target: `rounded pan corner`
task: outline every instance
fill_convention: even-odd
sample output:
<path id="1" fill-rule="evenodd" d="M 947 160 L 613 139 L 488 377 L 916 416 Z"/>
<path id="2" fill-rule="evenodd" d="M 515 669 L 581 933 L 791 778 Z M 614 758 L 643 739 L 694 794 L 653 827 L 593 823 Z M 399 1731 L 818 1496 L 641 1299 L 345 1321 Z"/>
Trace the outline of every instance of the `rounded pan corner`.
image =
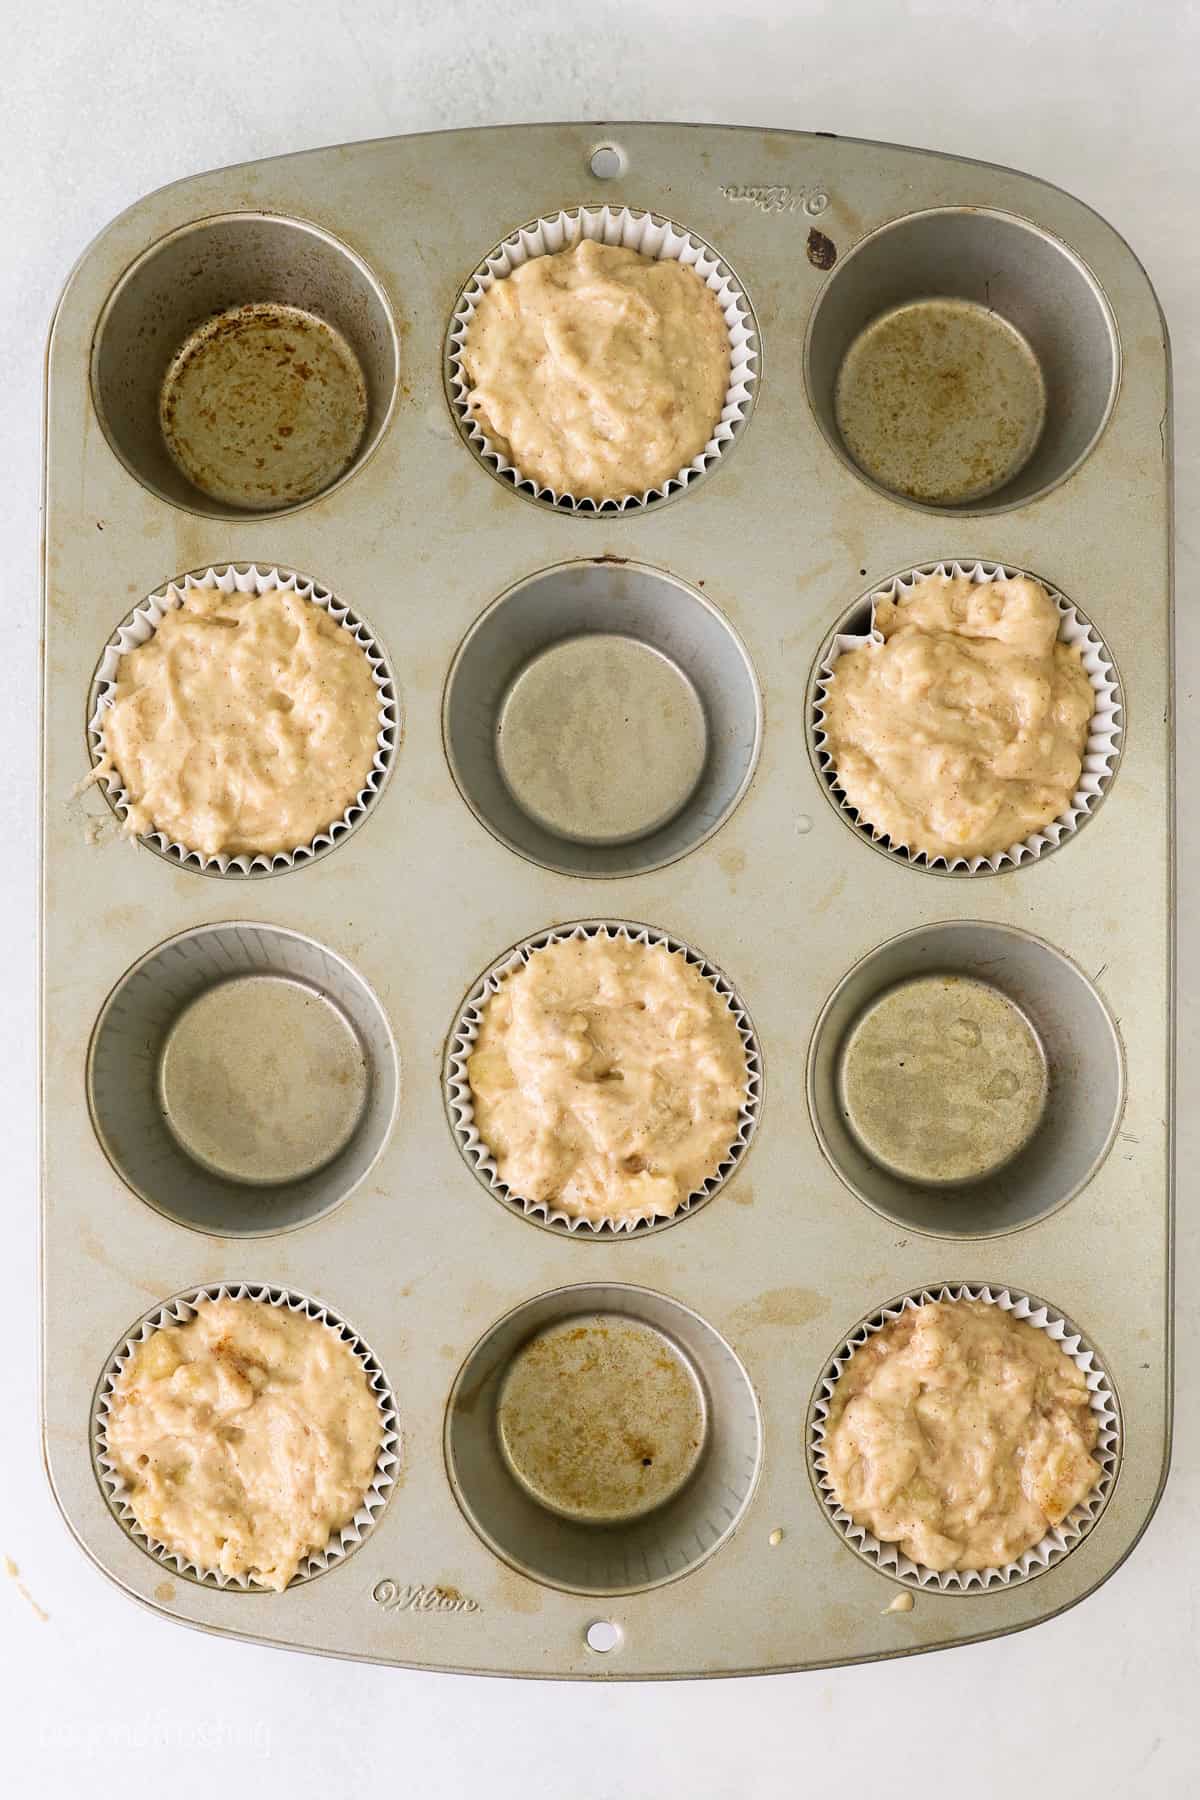
<path id="1" fill-rule="evenodd" d="M 1082 1591 L 1058 1605 L 1036 1613 L 1033 1617 L 985 1636 L 992 1637 L 1015 1635 L 1070 1612 L 1089 1599 L 1119 1571 L 1137 1548 L 1154 1517 L 1162 1500 L 1170 1473 L 1172 1446 L 1171 1418 L 1168 1414 L 1160 1478 L 1147 1510 L 1136 1531 L 1119 1555 Z M 935 1648 L 954 1648 L 958 1645 L 952 1641 Z M 972 1639 L 968 1642 L 986 1641 L 984 1639 Z"/>
<path id="2" fill-rule="evenodd" d="M 285 163 L 304 156 L 319 153 L 321 146 L 267 159 L 251 159 L 198 172 L 169 181 L 139 195 L 97 229 L 85 243 L 69 267 L 56 296 L 47 324 L 43 355 L 43 414 L 44 422 L 55 337 L 69 299 L 109 241 L 145 213 L 150 213 L 167 198 L 232 175 L 241 170 Z M 170 232 L 182 221 L 163 220 L 159 228 L 115 258 L 96 301 L 97 315 L 109 291 L 159 237 Z M 273 211 L 269 206 L 231 210 Z M 199 218 L 215 208 L 205 207 Z M 43 454 L 43 473 L 47 459 Z M 229 210 L 226 206 L 214 210 Z"/>
<path id="3" fill-rule="evenodd" d="M 79 251 L 64 277 L 51 310 L 45 338 L 44 362 L 47 375 L 56 330 L 69 296 L 91 262 L 111 235 L 166 193 L 206 180 L 212 172 L 207 172 L 185 177 L 150 190 L 139 196 L 96 230 Z M 122 263 L 122 267 L 135 260 L 139 252 L 134 252 Z"/>
<path id="4" fill-rule="evenodd" d="M 116 1588 L 131 1599 L 149 1607 L 153 1611 L 161 1611 L 165 1617 L 175 1617 L 165 1609 L 143 1600 L 109 1567 L 73 1515 L 56 1478 L 47 1431 L 43 1378 L 43 1390 L 39 1397 L 39 1442 L 41 1466 L 55 1509 L 69 1536 L 89 1563 Z"/>
<path id="5" fill-rule="evenodd" d="M 1169 388 L 1173 357 L 1169 326 L 1158 292 L 1144 262 L 1122 229 L 1081 196 L 1040 174 L 980 158 L 913 145 L 905 145 L 867 138 L 845 137 L 830 133 L 792 133 L 798 137 L 837 138 L 839 142 L 850 143 L 900 156 L 910 155 L 978 169 L 1022 184 L 1032 197 L 1038 194 L 1049 195 L 1078 209 L 1107 235 L 1113 247 L 1143 284 L 1153 305 L 1161 328 Z M 858 231 L 846 248 L 851 250 L 876 227 Z"/>

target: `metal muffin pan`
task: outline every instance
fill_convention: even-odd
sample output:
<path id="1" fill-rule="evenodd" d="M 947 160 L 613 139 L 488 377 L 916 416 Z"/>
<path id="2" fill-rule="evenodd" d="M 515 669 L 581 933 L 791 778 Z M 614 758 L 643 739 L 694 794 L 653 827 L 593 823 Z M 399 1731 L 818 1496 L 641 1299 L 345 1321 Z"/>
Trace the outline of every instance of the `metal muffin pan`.
<path id="1" fill-rule="evenodd" d="M 219 1236 L 271 1235 L 308 1222 L 340 1203 L 369 1172 L 388 1138 L 396 1108 L 400 1072 L 387 1020 L 367 986 L 341 958 L 298 934 L 260 925 L 227 924 L 193 929 L 158 946 L 123 976 L 103 1006 L 88 1051 L 87 1090 L 95 1131 L 116 1173 L 149 1204 L 181 1224 Z M 235 1079 L 241 1070 L 254 1070 L 249 1084 Z"/>
<path id="2" fill-rule="evenodd" d="M 945 510 L 992 511 L 1027 504 L 1069 477 L 1093 449 L 1111 413 L 1120 380 L 1120 338 L 1106 292 L 1073 249 L 1042 224 L 992 206 L 945 205 L 913 211 L 866 238 L 835 270 L 811 316 L 806 349 L 806 380 L 814 409 L 832 447 L 887 493 Z"/>
<path id="3" fill-rule="evenodd" d="M 749 657 L 730 625 L 699 592 L 654 569 L 627 563 L 579 561 L 538 572 L 499 599 L 473 624 L 454 660 L 445 690 L 443 725 L 447 758 L 463 797 L 483 824 L 512 849 L 551 870 L 585 877 L 633 875 L 676 860 L 706 840 L 738 804 L 752 777 L 761 742 L 762 703 Z"/>
<path id="4" fill-rule="evenodd" d="M 1089 1594 L 1128 1554 L 1155 1508 L 1169 1456 L 1171 1195 L 1170 381 L 1165 329 L 1147 279 L 1123 239 L 1079 202 L 1029 176 L 931 153 L 803 134 L 714 127 L 552 125 L 381 140 L 200 175 L 141 201 L 103 233 L 71 276 L 52 329 L 47 378 L 42 952 L 43 1400 L 47 1471 L 69 1526 L 93 1560 L 144 1605 L 215 1633 L 409 1666 L 546 1676 L 664 1677 L 824 1666 L 962 1643 L 1034 1624 Z M 752 1017 L 766 1080 L 755 1140 L 711 1199 L 668 1231 L 598 1234 L 533 1229 L 474 1179 L 444 1115 L 441 1071 L 464 993 L 510 946 L 577 919 L 635 921 L 714 958 Z M 943 558 L 1038 570 L 1092 620 L 1120 670 L 1125 729 L 1120 767 L 1087 822 L 1052 855 L 965 885 L 876 852 L 835 814 L 808 755 L 810 673 L 821 644 L 871 583 Z M 318 860 L 235 886 L 117 841 L 104 794 L 85 788 L 87 695 L 100 654 L 123 617 L 181 571 L 231 563 L 304 570 L 379 632 L 406 730 L 367 821 Z M 738 272 L 760 333 L 755 405 L 736 450 L 667 505 L 582 517 L 523 502 L 465 446 L 444 387 L 443 350 L 457 295 L 491 249 L 529 220 L 609 202 L 673 219 Z M 1094 1345 L 1121 1409 L 1120 1468 L 1096 1523 L 1035 1579 L 956 1594 L 921 1590 L 911 1613 L 886 1613 L 896 1580 L 833 1532 L 814 1493 L 806 1431 L 813 1394 L 840 1343 L 894 1297 L 950 1282 L 1039 1295 Z M 394 1391 L 402 1448 L 390 1501 L 346 1565 L 282 1594 L 229 1592 L 172 1576 L 114 1518 L 97 1473 L 89 1421 L 112 1346 L 169 1297 L 224 1281 L 305 1295 L 364 1332 Z M 367 423 L 350 463 L 316 499 L 237 507 L 191 486 L 155 432 L 160 381 L 213 314 L 264 304 L 300 307 L 341 334 L 364 377 Z M 1038 444 L 930 499 L 886 492 L 885 465 L 837 396 L 843 365 L 894 372 L 892 315 L 915 307 L 921 342 L 941 323 L 1045 406 Z M 855 1109 L 855 1053 L 875 1056 L 907 981 L 963 982 L 968 1023 L 1009 1022 L 999 1036 L 1037 1091 L 1007 1132 L 976 1134 L 952 1168 Z M 298 1128 L 287 1145 L 221 1137 L 202 1064 L 230 1027 L 252 1045 L 261 1004 L 315 1026 L 276 1032 L 294 1067 L 339 1057 L 351 1096 L 337 1117 L 297 1110 L 284 1079 L 263 1097 Z M 595 1392 L 605 1421 L 630 1383 L 657 1397 L 625 1467 L 600 1431 L 581 1485 L 564 1477 L 539 1396 L 558 1359 L 603 1336 Z M 603 793 L 540 758 L 540 720 L 576 679 L 634 695 L 637 743 L 598 738 Z M 266 946 L 250 967 L 184 996 L 157 986 L 121 1048 L 110 1000 L 130 977 L 199 942 Z M 943 1046 L 924 1037 L 925 1094 Z"/>

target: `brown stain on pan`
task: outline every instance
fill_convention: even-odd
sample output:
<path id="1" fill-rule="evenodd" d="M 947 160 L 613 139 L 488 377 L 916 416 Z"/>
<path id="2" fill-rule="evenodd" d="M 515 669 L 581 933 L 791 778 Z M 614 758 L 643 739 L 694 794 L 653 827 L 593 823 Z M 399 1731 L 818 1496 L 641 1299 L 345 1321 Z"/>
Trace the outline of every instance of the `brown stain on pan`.
<path id="1" fill-rule="evenodd" d="M 366 382 L 357 358 L 343 335 L 310 311 L 284 303 L 255 301 L 239 305 L 206 321 L 189 335 L 168 366 L 160 394 L 159 421 L 167 449 L 187 479 L 209 497 L 240 507 L 282 507 L 311 497 L 335 482 L 352 463 L 365 431 L 368 408 Z"/>
<path id="2" fill-rule="evenodd" d="M 1030 460 L 1041 437 L 1046 415 L 1046 385 L 1034 351 L 1015 327 L 988 306 L 955 298 L 931 298 L 904 303 L 881 314 L 850 344 L 836 381 L 835 406 L 838 428 L 849 453 L 864 472 L 887 490 L 925 504 L 953 505 L 986 497 L 1007 485 Z"/>
<path id="3" fill-rule="evenodd" d="M 703 1449 L 707 1430 L 704 1402 L 693 1370 L 673 1343 L 642 1321 L 618 1315 L 598 1315 L 567 1320 L 536 1335 L 519 1351 L 505 1374 L 497 1399 L 496 1430 L 511 1475 L 537 1503 L 564 1518 L 595 1524 L 613 1524 L 638 1517 L 664 1504 L 688 1482 Z"/>
<path id="4" fill-rule="evenodd" d="M 101 1239 L 93 1235 L 85 1235 L 82 1240 L 82 1246 L 85 1256 L 99 1267 L 116 1276 L 122 1281 L 127 1281 L 136 1289 L 156 1300 L 164 1290 L 160 1280 L 133 1274 L 109 1253 Z"/>
<path id="5" fill-rule="evenodd" d="M 833 267 L 837 259 L 837 248 L 829 237 L 814 227 L 809 231 L 806 246 L 806 252 L 808 259 L 818 270 L 827 271 Z"/>
<path id="6" fill-rule="evenodd" d="M 829 1310 L 830 1303 L 827 1297 L 813 1290 L 797 1286 L 789 1286 L 765 1290 L 752 1301 L 743 1304 L 733 1313 L 733 1324 L 740 1330 L 764 1327 L 798 1327 L 817 1319 Z"/>
<path id="7" fill-rule="evenodd" d="M 496 1587 L 496 1603 L 503 1610 L 525 1616 L 538 1615 L 543 1609 L 543 1594 L 539 1587 L 530 1579 L 502 1566 L 497 1570 Z"/>

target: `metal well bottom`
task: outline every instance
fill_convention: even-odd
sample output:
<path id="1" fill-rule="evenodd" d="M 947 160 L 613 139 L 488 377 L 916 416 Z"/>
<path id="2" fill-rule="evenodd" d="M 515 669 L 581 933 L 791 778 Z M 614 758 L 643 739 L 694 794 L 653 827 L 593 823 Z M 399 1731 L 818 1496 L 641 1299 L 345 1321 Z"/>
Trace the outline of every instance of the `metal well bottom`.
<path id="1" fill-rule="evenodd" d="M 745 792 L 757 759 L 762 725 L 761 702 L 746 652 L 726 620 L 699 593 L 660 571 L 616 558 L 560 564 L 521 581 L 491 604 L 470 629 L 451 666 L 443 702 L 444 742 L 452 774 L 471 810 L 500 841 L 544 868 L 586 877 L 620 877 L 653 870 L 695 849 L 724 821 Z"/>
<path id="2" fill-rule="evenodd" d="M 224 981 L 200 994 L 179 1016 L 165 1038 L 157 1070 L 164 1120 L 184 1151 L 207 1169 L 236 1181 L 267 1184 L 293 1181 L 311 1175 L 331 1162 L 352 1138 L 367 1100 L 368 1071 L 362 1045 L 346 1015 L 323 994 L 304 984 L 274 975 L 251 975 Z"/>
<path id="3" fill-rule="evenodd" d="M 666 825 L 686 805 L 704 772 L 708 733 L 703 706 L 690 679 L 670 657 L 637 638 L 607 633 L 594 633 L 561 641 L 533 659 L 515 679 L 502 705 L 497 724 L 497 759 L 505 782 L 516 803 L 540 826 L 568 841 L 597 845 L 631 843 Z"/>
<path id="4" fill-rule="evenodd" d="M 844 1115 L 852 1133 L 871 1160 L 903 1179 L 930 1185 L 952 1185 L 984 1179 L 1013 1160 L 1036 1132 L 1045 1109 L 1048 1081 L 1046 1055 L 1037 1033 L 1018 1006 L 990 983 L 956 974 L 931 974 L 902 982 L 882 995 L 862 1013 L 843 1041 L 838 1080 Z"/>
<path id="5" fill-rule="evenodd" d="M 1123 1060 L 1116 1027 L 1094 986 L 1075 965 L 1040 939 L 1006 926 L 951 920 L 918 928 L 879 946 L 847 972 L 821 1010 L 810 1047 L 807 1082 L 810 1112 L 821 1150 L 854 1193 L 899 1225 L 937 1235 L 975 1237 L 1017 1229 L 1056 1210 L 1084 1186 L 1107 1153 L 1120 1119 L 1124 1090 Z"/>
<path id="6" fill-rule="evenodd" d="M 168 367 L 161 390 L 158 415 L 166 447 L 183 474 L 207 496 L 242 508 L 263 508 L 299 502 L 324 490 L 346 471 L 360 446 L 367 419 L 367 391 L 362 368 L 348 342 L 334 327 L 299 306 L 256 300 L 212 317 L 187 337 Z"/>
<path id="7" fill-rule="evenodd" d="M 531 1580 L 576 1592 L 613 1595 L 653 1587 L 692 1571 L 734 1531 L 752 1495 L 761 1457 L 761 1421 L 750 1379 L 730 1347 L 707 1323 L 677 1301 L 642 1288 L 613 1283 L 561 1288 L 526 1302 L 495 1323 L 467 1357 L 450 1394 L 445 1431 L 446 1462 L 456 1499 L 473 1528 L 493 1552 Z"/>
<path id="8" fill-rule="evenodd" d="M 499 1392 L 496 1412 L 499 1441 L 510 1472 L 536 1502 L 559 1515 L 587 1522 L 608 1524 L 643 1516 L 679 1493 L 693 1474 L 705 1446 L 707 1419 L 703 1389 L 691 1363 L 669 1338 L 636 1319 L 614 1313 L 564 1320 L 533 1337 L 514 1358 Z"/>
<path id="9" fill-rule="evenodd" d="M 157 946 L 122 976 L 100 1012 L 88 1051 L 88 1104 L 99 1141 L 117 1173 L 144 1200 L 178 1222 L 222 1237 L 279 1232 L 321 1216 L 347 1195 L 373 1164 L 390 1130 L 397 1100 L 398 1066 L 387 1020 L 374 994 L 343 960 L 314 941 L 270 925 L 233 923 L 196 928 Z"/>
<path id="10" fill-rule="evenodd" d="M 954 504 L 982 498 L 1006 486 L 1029 461 L 1039 443 L 1046 417 L 1046 387 L 1039 361 L 1023 335 L 1001 315 L 971 300 L 928 297 L 896 306 L 871 321 L 848 348 L 838 373 L 834 399 L 836 422 L 847 449 L 864 472 L 888 490 L 928 504 Z"/>

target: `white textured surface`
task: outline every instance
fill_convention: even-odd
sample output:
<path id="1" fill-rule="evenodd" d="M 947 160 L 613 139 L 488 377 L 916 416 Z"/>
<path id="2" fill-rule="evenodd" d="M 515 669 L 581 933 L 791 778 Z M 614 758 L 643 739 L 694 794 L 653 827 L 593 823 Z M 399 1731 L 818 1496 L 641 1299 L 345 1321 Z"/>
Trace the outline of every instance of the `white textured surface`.
<path id="1" fill-rule="evenodd" d="M 3 1099 L 7 1229 L 0 1541 L 50 1619 L 43 1623 L 0 1575 L 0 1686 L 5 1780 L 15 1794 L 72 1795 L 82 1786 L 188 1795 L 392 1791 L 431 1800 L 465 1795 L 760 1800 L 838 1786 L 990 1800 L 1021 1788 L 1067 1800 L 1185 1800 L 1200 1780 L 1200 1579 L 1195 1522 L 1200 1501 L 1200 1406 L 1196 1398 L 1200 1248 L 1194 1171 L 1200 1158 L 1197 1008 L 1182 1007 L 1179 1394 L 1174 1475 L 1156 1519 L 1129 1563 L 1083 1606 L 1024 1635 L 962 1651 L 822 1675 L 604 1689 L 437 1678 L 294 1657 L 186 1633 L 131 1606 L 71 1545 L 39 1469 L 36 1422 L 32 942 L 38 447 L 42 345 L 55 296 L 73 260 L 110 217 L 147 190 L 203 168 L 322 143 L 445 126 L 551 118 L 673 118 L 768 124 L 917 143 L 1026 168 L 1081 195 L 1122 230 L 1146 263 L 1171 323 L 1176 359 L 1181 759 L 1193 771 L 1200 733 L 1192 714 L 1200 666 L 1196 502 L 1200 457 L 1200 117 L 1196 102 L 1200 14 L 1193 0 L 957 0 L 810 0 L 771 7 L 768 0 L 665 0 L 542 7 L 519 0 L 464 0 L 448 5 L 353 4 L 51 0 L 23 9 L 7 0 L 0 183 L 7 225 L 2 322 L 2 508 L 9 701 L 0 722 L 10 780 L 0 798 L 0 828 L 11 851 L 0 901 L 11 948 L 0 1025 L 10 1055 Z M 1199 976 L 1194 802 L 1183 807 L 1181 994 L 1193 994 Z"/>

